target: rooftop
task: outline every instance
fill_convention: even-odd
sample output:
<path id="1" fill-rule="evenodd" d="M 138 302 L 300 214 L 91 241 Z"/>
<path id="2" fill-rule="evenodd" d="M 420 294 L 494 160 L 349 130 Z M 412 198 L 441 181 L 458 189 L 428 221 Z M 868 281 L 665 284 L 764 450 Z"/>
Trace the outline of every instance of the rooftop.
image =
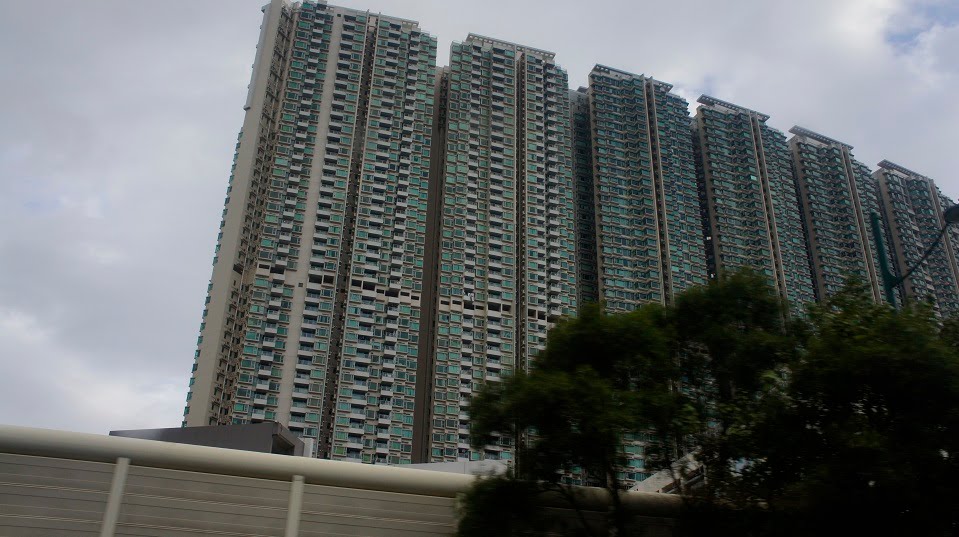
<path id="1" fill-rule="evenodd" d="M 907 175 L 915 176 L 927 179 L 929 179 L 928 177 L 887 160 L 883 160 L 877 164 L 879 167 L 884 169 L 898 172 Z"/>
<path id="2" fill-rule="evenodd" d="M 766 121 L 771 117 L 765 114 L 718 99 L 704 94 L 700 96 L 697 102 L 709 106 L 718 106 L 742 113 L 757 116 L 760 121 Z"/>
<path id="3" fill-rule="evenodd" d="M 478 42 L 492 46 L 505 46 L 522 50 L 526 52 L 533 53 L 544 56 L 549 59 L 554 58 L 555 53 L 548 51 L 499 39 L 472 33 L 469 33 L 465 41 L 466 42 Z"/>
<path id="4" fill-rule="evenodd" d="M 810 130 L 798 126 L 794 126 L 789 131 L 789 132 L 798 136 L 809 138 L 823 143 L 842 146 L 848 149 L 852 149 L 853 146 L 825 136 Z"/>
<path id="5" fill-rule="evenodd" d="M 673 87 L 673 85 L 665 82 L 660 81 L 645 75 L 632 73 L 601 64 L 596 64 L 592 71 L 610 74 L 616 74 L 628 77 L 642 79 L 651 81 L 653 84 L 664 87 L 669 92 Z"/>

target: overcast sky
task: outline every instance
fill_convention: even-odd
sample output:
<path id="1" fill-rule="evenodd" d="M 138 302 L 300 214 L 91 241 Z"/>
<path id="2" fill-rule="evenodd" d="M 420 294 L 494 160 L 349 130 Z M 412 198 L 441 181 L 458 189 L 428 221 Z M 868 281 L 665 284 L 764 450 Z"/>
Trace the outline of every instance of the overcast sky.
<path id="1" fill-rule="evenodd" d="M 0 384 L 0 423 L 103 433 L 111 429 L 179 426 L 222 206 L 264 0 L 64 1 L 37 2 L 0 1 Z M 795 123 L 854 145 L 856 157 L 873 167 L 883 157 L 932 177 L 949 196 L 959 196 L 959 149 L 955 144 L 959 118 L 959 3 L 952 1 L 860 0 L 670 0 L 666 1 L 342 0 L 341 4 L 416 20 L 439 40 L 439 63 L 446 63 L 450 43 L 474 32 L 555 51 L 573 86 L 583 85 L 593 64 L 600 63 L 665 80 L 692 103 L 702 92 L 767 113 L 773 126 L 787 131 Z"/>

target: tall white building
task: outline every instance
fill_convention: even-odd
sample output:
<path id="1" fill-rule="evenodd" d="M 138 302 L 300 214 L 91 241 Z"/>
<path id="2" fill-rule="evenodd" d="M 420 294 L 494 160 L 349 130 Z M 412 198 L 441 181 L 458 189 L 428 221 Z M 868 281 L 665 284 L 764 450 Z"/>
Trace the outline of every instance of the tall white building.
<path id="1" fill-rule="evenodd" d="M 318 457 L 399 464 L 411 462 L 414 404 L 422 305 L 436 44 L 415 22 L 316 2 L 291 3 L 275 0 L 265 7 L 243 127 L 237 146 L 184 420 L 186 426 L 276 420 L 310 442 Z"/>

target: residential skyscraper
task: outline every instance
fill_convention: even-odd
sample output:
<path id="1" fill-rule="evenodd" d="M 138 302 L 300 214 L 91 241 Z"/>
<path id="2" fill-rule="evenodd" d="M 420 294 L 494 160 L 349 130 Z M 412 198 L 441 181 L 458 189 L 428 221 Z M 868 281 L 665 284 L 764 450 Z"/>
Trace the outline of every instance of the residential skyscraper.
<path id="1" fill-rule="evenodd" d="M 559 316 L 576 314 L 575 257 L 568 84 L 566 72 L 556 65 L 552 53 L 471 33 L 464 42 L 452 44 L 446 94 L 446 145 L 442 148 L 443 184 L 439 230 L 435 348 L 428 423 L 423 424 L 424 456 L 430 462 L 512 457 L 512 438 L 504 438 L 480 451 L 469 447 L 468 406 L 472 392 L 483 382 L 494 382 L 527 365 L 544 343 L 548 327 Z"/>
<path id="2" fill-rule="evenodd" d="M 792 153 L 799 197 L 799 203 L 809 248 L 810 264 L 817 300 L 823 300 L 840 290 L 849 277 L 856 277 L 868 286 L 875 300 L 883 299 L 878 253 L 873 236 L 870 220 L 872 212 L 881 213 L 878 185 L 867 166 L 853 158 L 849 145 L 797 126 L 788 131 L 794 135 L 789 142 Z"/>
<path id="3" fill-rule="evenodd" d="M 894 253 L 896 274 L 903 274 L 917 263 L 928 246 L 932 244 L 943 225 L 943 210 L 953 205 L 953 201 L 941 194 L 932 179 L 883 159 L 874 175 L 879 184 L 885 217 L 891 239 L 889 245 Z M 943 241 L 901 286 L 906 298 L 920 300 L 931 298 L 937 313 L 944 316 L 959 313 L 959 266 L 956 261 L 959 250 L 959 231 L 953 226 L 947 230 Z"/>
<path id="4" fill-rule="evenodd" d="M 766 125 L 767 115 L 704 95 L 697 100 L 701 105 L 693 122 L 694 140 L 706 232 L 706 253 L 711 276 L 721 275 L 728 270 L 751 268 L 767 275 L 779 293 L 796 311 L 814 298 L 807 248 L 803 231 L 789 149 L 783 133 Z"/>
<path id="5" fill-rule="evenodd" d="M 652 302 L 667 303 L 678 291 L 707 282 L 701 216 L 692 148 L 689 139 L 689 119 L 686 100 L 669 92 L 673 86 L 642 75 L 637 75 L 598 64 L 590 74 L 588 93 L 592 157 L 590 161 L 576 160 L 577 192 L 594 191 L 594 215 L 576 219 L 587 229 L 595 229 L 596 268 L 589 267 L 597 273 L 598 297 L 604 300 L 608 311 L 630 311 L 642 304 Z M 578 258 L 588 261 L 581 252 Z"/>
<path id="6" fill-rule="evenodd" d="M 574 181 L 576 197 L 577 264 L 581 297 L 598 297 L 610 312 L 631 311 L 646 303 L 669 303 L 678 292 L 707 282 L 702 223 L 686 100 L 670 92 L 673 86 L 651 78 L 596 64 L 589 76 L 589 88 L 571 92 L 571 118 L 574 136 Z M 623 438 L 627 462 L 618 478 L 629 487 L 647 478 L 643 442 L 648 432 Z M 572 475 L 569 482 L 582 485 L 581 476 Z"/>
<path id="7" fill-rule="evenodd" d="M 413 417 L 422 303 L 436 42 L 412 21 L 314 2 L 292 3 L 274 0 L 265 8 L 244 122 L 237 147 L 185 415 L 185 426 L 277 420 L 311 443 L 317 456 L 370 462 L 411 463 Z"/>

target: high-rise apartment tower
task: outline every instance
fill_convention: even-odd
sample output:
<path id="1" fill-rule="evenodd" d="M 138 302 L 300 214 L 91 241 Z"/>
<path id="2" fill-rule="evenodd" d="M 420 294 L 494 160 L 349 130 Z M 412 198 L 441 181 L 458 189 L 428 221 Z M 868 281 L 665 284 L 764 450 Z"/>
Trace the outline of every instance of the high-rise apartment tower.
<path id="1" fill-rule="evenodd" d="M 882 300 L 882 283 L 879 268 L 879 260 L 870 222 L 871 214 L 881 212 L 878 185 L 867 166 L 853 158 L 851 146 L 800 127 L 793 127 L 789 132 L 795 135 L 788 141 L 792 152 L 801 212 L 809 249 L 811 271 L 817 299 L 824 300 L 841 289 L 849 277 L 854 277 L 867 286 L 876 301 Z"/>
<path id="2" fill-rule="evenodd" d="M 874 174 L 879 183 L 885 217 L 891 239 L 889 243 L 893 252 L 896 273 L 901 274 L 917 264 L 927 247 L 933 244 L 940 229 L 944 226 L 943 211 L 954 203 L 939 191 L 932 179 L 888 161 L 883 160 Z M 947 230 L 942 242 L 900 287 L 906 298 L 921 300 L 932 299 L 936 313 L 944 316 L 959 313 L 959 266 L 956 261 L 959 250 L 959 231 L 952 226 Z"/>
<path id="3" fill-rule="evenodd" d="M 807 249 L 792 170 L 791 155 L 783 133 L 766 125 L 767 115 L 704 95 L 698 101 L 701 105 L 693 122 L 694 142 L 706 233 L 706 253 L 711 276 L 720 276 L 727 271 L 750 268 L 766 275 L 782 297 L 796 310 L 814 299 Z"/>
<path id="4" fill-rule="evenodd" d="M 414 405 L 422 302 L 436 42 L 412 21 L 314 2 L 290 3 L 274 0 L 265 9 L 243 126 L 237 147 L 184 420 L 185 426 L 277 420 L 311 443 L 317 456 L 371 462 L 402 463 L 411 461 Z"/>
<path id="5" fill-rule="evenodd" d="M 637 75 L 598 64 L 590 73 L 588 90 L 589 116 L 574 116 L 575 146 L 588 145 L 581 138 L 588 134 L 592 156 L 589 160 L 576 159 L 576 192 L 594 192 L 592 214 L 577 219 L 581 234 L 592 233 L 595 246 L 595 266 L 580 268 L 581 273 L 596 272 L 596 295 L 604 301 L 608 311 L 630 311 L 642 304 L 651 302 L 666 303 L 677 293 L 692 286 L 705 284 L 707 280 L 701 216 L 692 148 L 689 139 L 689 119 L 686 100 L 670 92 L 672 86 L 642 75 Z M 585 263 L 591 261 L 581 252 L 578 257 Z M 588 120 L 588 129 L 575 124 Z"/>
<path id="6" fill-rule="evenodd" d="M 589 87 L 570 93 L 574 156 L 574 182 L 576 197 L 577 266 L 581 296 L 603 301 L 607 312 L 628 312 L 648 303 L 668 303 L 683 289 L 707 283 L 702 223 L 686 101 L 671 92 L 672 86 L 651 78 L 596 64 L 589 76 Z M 628 487 L 647 478 L 642 432 L 623 438 L 626 463 L 618 478 Z M 582 476 L 572 475 L 569 482 L 583 485 Z"/>
<path id="7" fill-rule="evenodd" d="M 568 84 L 566 72 L 556 65 L 553 53 L 472 34 L 465 41 L 453 44 L 446 80 L 440 82 L 446 103 L 446 142 L 433 157 L 442 159 L 442 188 L 438 222 L 436 329 L 433 352 L 432 383 L 428 404 L 429 420 L 420 431 L 425 459 L 431 462 L 512 457 L 512 438 L 503 438 L 479 451 L 470 448 L 468 407 L 471 395 L 480 383 L 495 381 L 525 367 L 544 344 L 549 325 L 560 316 L 576 314 L 575 257 Z"/>

